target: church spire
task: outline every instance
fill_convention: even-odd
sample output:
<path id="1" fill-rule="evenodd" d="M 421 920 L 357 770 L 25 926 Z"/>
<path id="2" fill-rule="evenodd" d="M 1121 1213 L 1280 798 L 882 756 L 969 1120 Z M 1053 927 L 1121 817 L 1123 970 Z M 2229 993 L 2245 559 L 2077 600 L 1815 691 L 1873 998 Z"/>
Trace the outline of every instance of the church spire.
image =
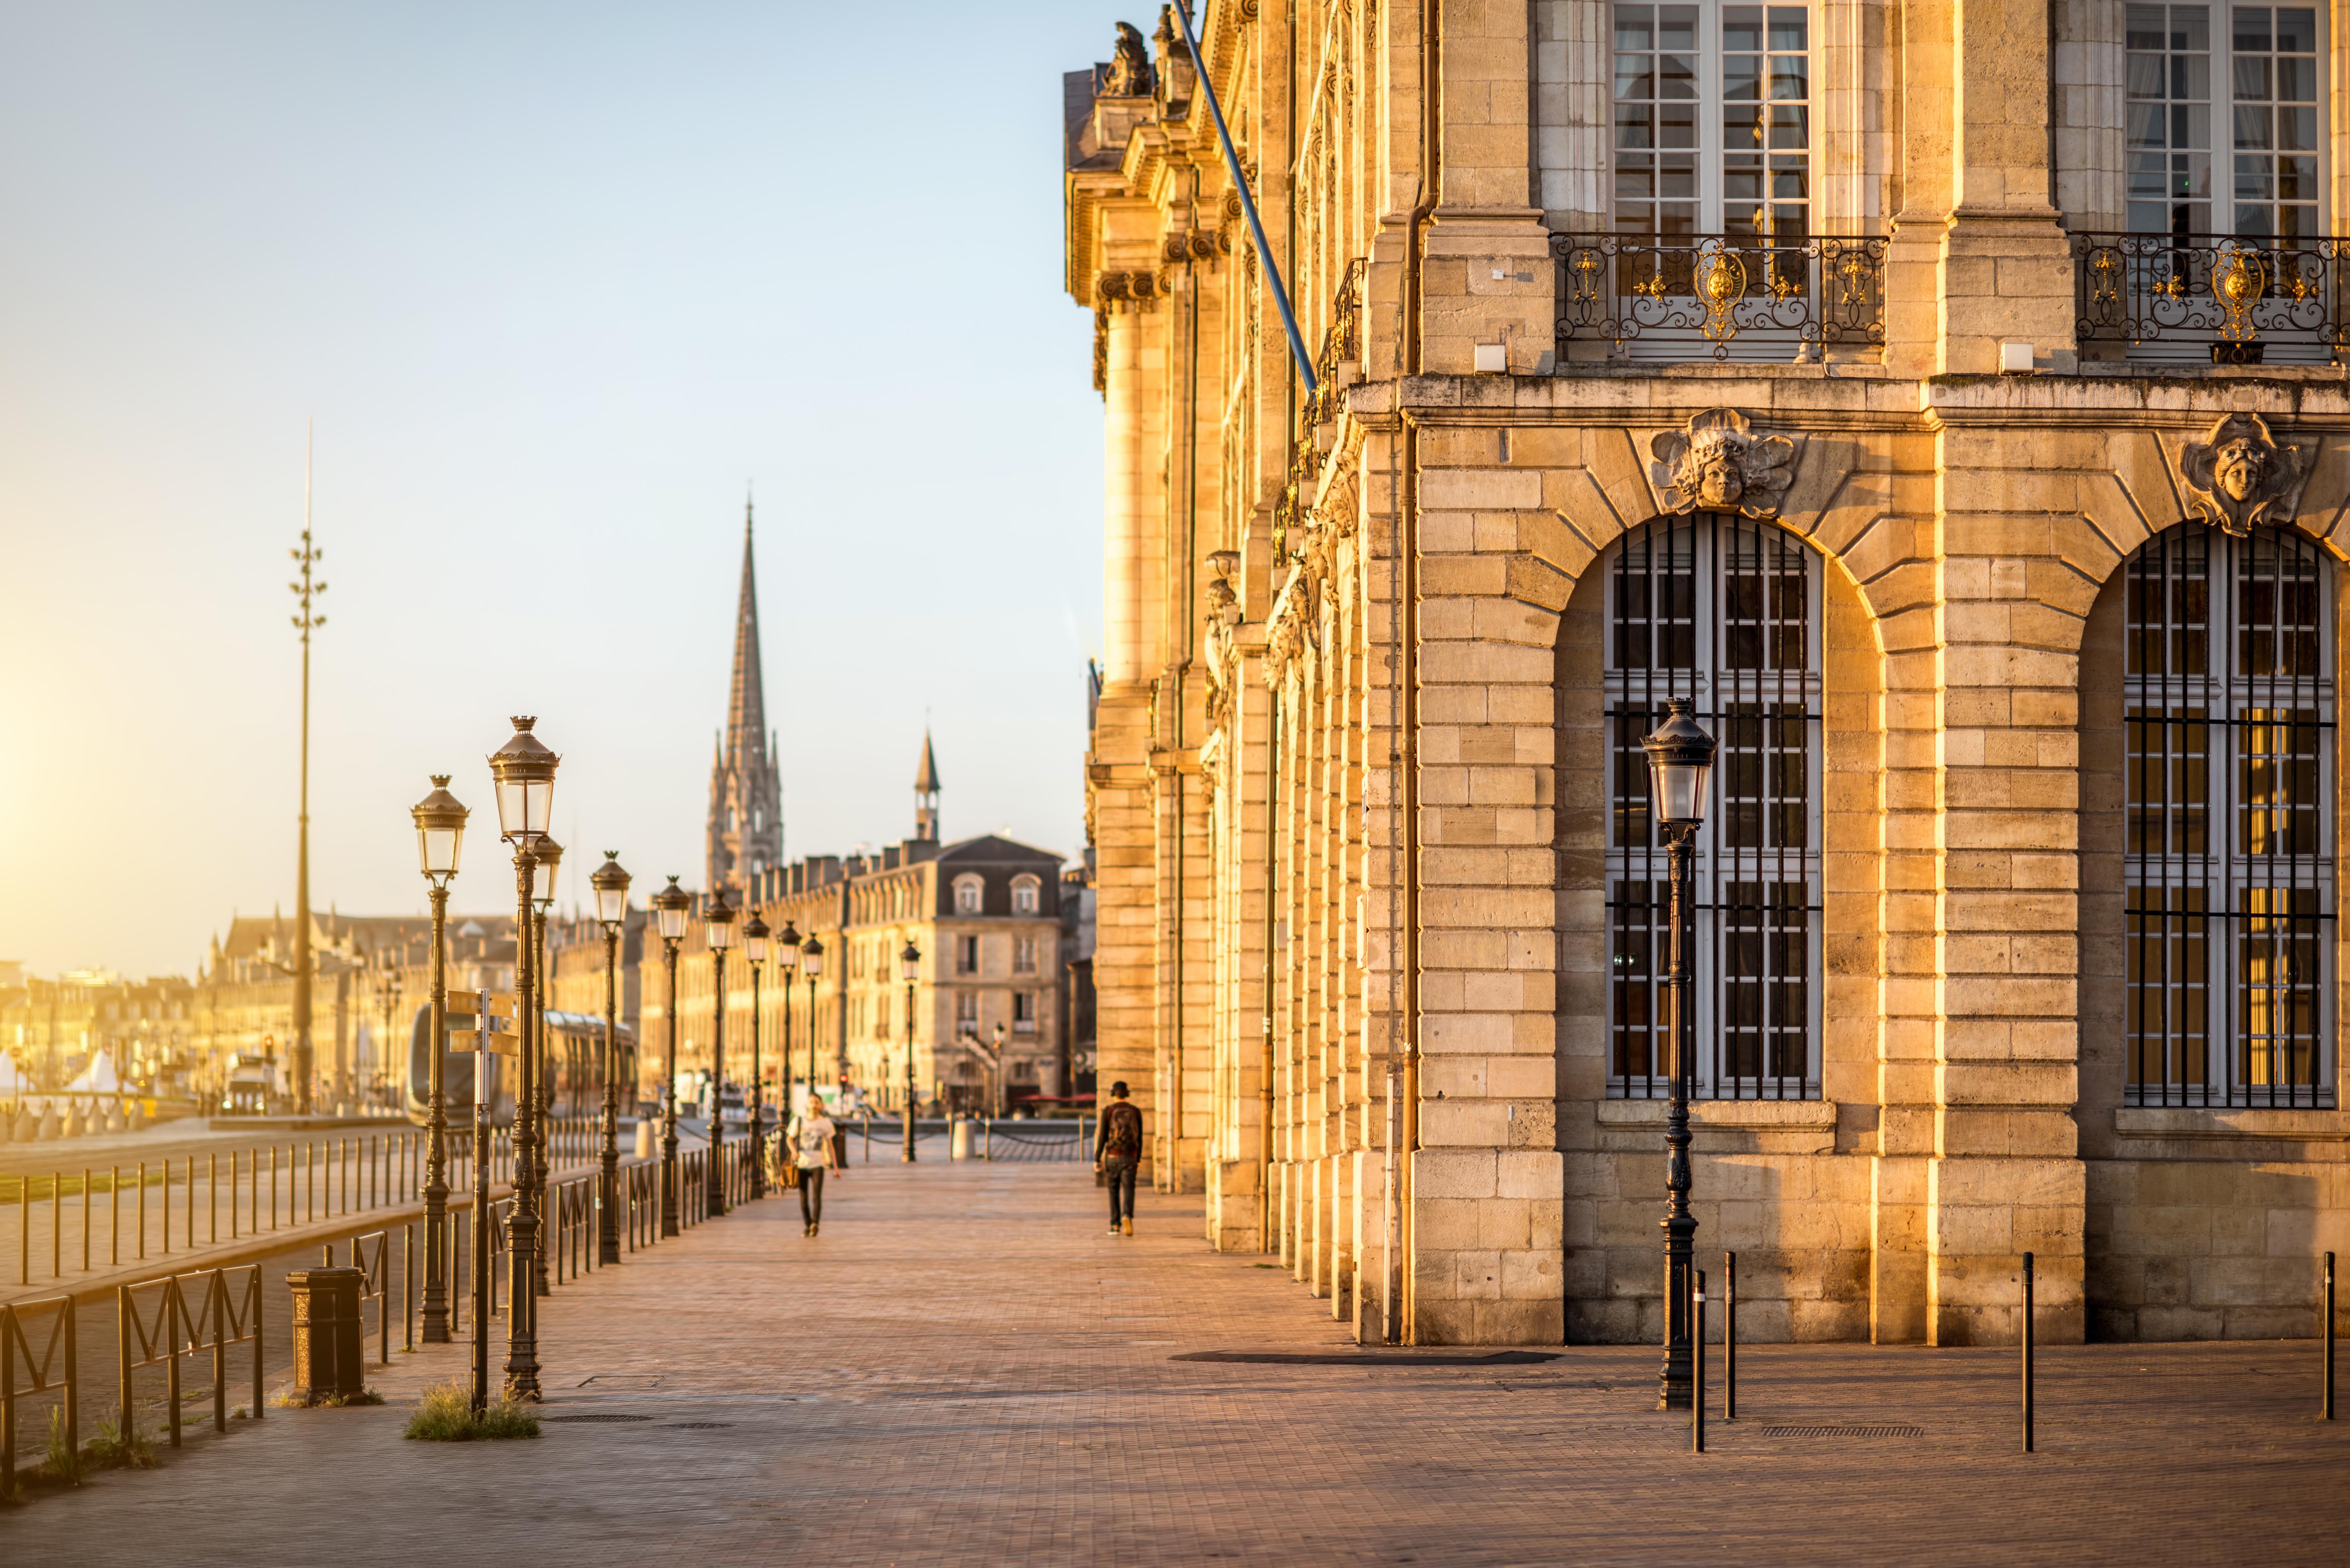
<path id="1" fill-rule="evenodd" d="M 937 842 L 939 838 L 939 795 L 941 788 L 931 735 L 926 726 L 921 756 L 913 787 L 917 797 L 914 837 L 920 841 Z"/>
<path id="2" fill-rule="evenodd" d="M 765 713 L 755 578 L 753 506 L 746 495 L 743 550 L 738 597 L 727 720 L 714 759 L 707 842 L 707 888 L 731 888 L 749 898 L 754 878 L 783 863 L 780 775 Z"/>

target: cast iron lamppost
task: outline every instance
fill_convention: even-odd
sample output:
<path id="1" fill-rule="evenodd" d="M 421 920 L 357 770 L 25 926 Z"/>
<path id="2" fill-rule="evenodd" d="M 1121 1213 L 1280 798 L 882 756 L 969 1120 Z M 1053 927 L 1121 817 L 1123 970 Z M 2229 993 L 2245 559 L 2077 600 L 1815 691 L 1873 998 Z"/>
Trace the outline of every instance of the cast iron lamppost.
<path id="1" fill-rule="evenodd" d="M 444 1075 L 447 1048 L 447 1013 L 445 926 L 451 881 L 456 873 L 468 810 L 446 790 L 452 775 L 431 775 L 433 790 L 411 811 L 419 835 L 421 867 L 430 888 L 432 941 L 426 1167 L 424 1191 L 425 1255 L 421 1332 L 425 1343 L 449 1343 L 449 1260 L 445 1230 L 448 1185 Z"/>
<path id="2" fill-rule="evenodd" d="M 515 1098 L 515 1168 L 516 1178 L 510 1222 L 509 1344 L 504 1385 L 509 1398 L 536 1400 L 541 1397 L 536 1344 L 536 1293 L 520 1282 L 535 1279 L 539 1219 L 529 1177 L 538 1155 L 534 1064 L 535 1005 L 538 983 L 532 940 L 536 853 L 547 836 L 557 755 L 532 732 L 535 718 L 519 715 L 512 720 L 516 732 L 488 760 L 494 775 L 503 837 L 515 846 L 518 909 L 516 931 L 516 1021 L 523 1033 L 518 1044 L 520 1082 Z"/>
<path id="3" fill-rule="evenodd" d="M 750 1189 L 753 1197 L 764 1197 L 764 1106 L 762 1085 L 761 1040 L 761 971 L 767 955 L 769 929 L 754 908 L 743 928 L 744 951 L 753 980 L 754 1001 L 751 1012 L 751 1075 L 749 1096 Z"/>
<path id="4" fill-rule="evenodd" d="M 534 893 L 534 973 L 537 977 L 533 1037 L 537 1097 L 533 1109 L 537 1153 L 528 1172 L 534 1209 L 541 1217 L 534 1259 L 534 1287 L 539 1296 L 551 1294 L 547 1273 L 548 1226 L 546 1222 L 547 1183 L 554 1148 L 553 1057 L 546 1021 L 553 982 L 547 953 L 546 923 L 554 900 L 562 846 L 548 836 L 541 836 L 535 852 Z"/>
<path id="5" fill-rule="evenodd" d="M 1692 1399 L 1691 1291 L 1694 1234 L 1698 1227 L 1689 1207 L 1690 1187 L 1689 1096 L 1694 1061 L 1694 1025 L 1688 932 L 1692 845 L 1704 816 L 1716 741 L 1692 719 L 1690 700 L 1669 699 L 1665 722 L 1643 741 L 1650 763 L 1650 807 L 1656 826 L 1664 835 L 1668 854 L 1670 929 L 1667 980 L 1670 1088 L 1665 1139 L 1668 1152 L 1665 1301 L 1666 1334 L 1659 1408 L 1690 1409 Z"/>
<path id="6" fill-rule="evenodd" d="M 621 1261 L 618 1192 L 617 965 L 619 945 L 626 919 L 629 876 L 617 860 L 616 852 L 608 851 L 606 862 L 590 877 L 607 950 L 607 1025 L 605 1036 L 599 1191 L 598 1265 L 619 1264 Z"/>
<path id="7" fill-rule="evenodd" d="M 807 1015 L 809 1033 L 808 1071 L 807 1082 L 810 1093 L 815 1092 L 817 1066 L 817 1052 L 819 1027 L 819 1013 L 816 1000 L 816 983 L 823 971 L 825 958 L 824 945 L 812 933 L 801 946 L 800 969 L 808 992 Z"/>
<path id="8" fill-rule="evenodd" d="M 725 958 L 733 940 L 736 911 L 727 901 L 724 888 L 721 885 L 704 913 L 705 939 L 713 961 L 713 1036 L 712 1049 L 712 1101 L 708 1143 L 709 1159 L 705 1174 L 706 1217 L 715 1219 L 726 1213 L 723 1179 L 723 1088 L 725 1071 Z"/>
<path id="9" fill-rule="evenodd" d="M 907 1047 L 904 1114 L 905 1121 L 904 1162 L 910 1163 L 916 1160 L 916 1137 L 915 1001 L 921 955 L 910 939 L 899 955 L 906 986 L 906 1027 Z"/>
<path id="10" fill-rule="evenodd" d="M 679 945 L 684 936 L 692 898 L 679 887 L 677 876 L 668 877 L 669 886 L 650 900 L 664 949 L 667 972 L 666 1057 L 662 1091 L 661 1183 L 661 1234 L 664 1238 L 681 1235 L 676 1088 L 677 1008 L 677 968 Z"/>

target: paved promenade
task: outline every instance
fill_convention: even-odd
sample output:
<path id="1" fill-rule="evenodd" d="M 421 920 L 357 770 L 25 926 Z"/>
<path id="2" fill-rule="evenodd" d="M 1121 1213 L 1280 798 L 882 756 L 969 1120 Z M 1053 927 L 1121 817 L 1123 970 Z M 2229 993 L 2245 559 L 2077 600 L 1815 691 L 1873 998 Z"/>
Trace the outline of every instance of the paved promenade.
<path id="1" fill-rule="evenodd" d="M 2350 1423 L 2317 1424 L 2312 1345 L 2071 1348 L 2043 1356 L 2040 1454 L 2015 1452 L 2013 1355 L 2003 1352 L 1750 1347 L 1742 1354 L 1742 1417 L 1702 1458 L 1686 1453 L 1686 1426 L 1653 1412 L 1653 1351 L 1569 1348 L 1551 1361 L 1485 1366 L 1174 1360 L 1198 1351 L 1350 1357 L 1356 1347 L 1285 1273 L 1200 1247 L 1194 1202 L 1147 1197 L 1140 1236 L 1108 1238 L 1082 1166 L 861 1165 L 832 1187 L 825 1234 L 806 1241 L 788 1199 L 762 1201 L 562 1290 L 543 1311 L 548 1426 L 537 1442 L 442 1447 L 401 1442 L 403 1408 L 421 1384 L 457 1374 L 454 1348 L 400 1357 L 378 1381 L 390 1407 L 281 1412 L 192 1444 L 156 1472 L 115 1475 L 0 1517 L 0 1560 L 42 1564 L 495 1562 L 576 1564 L 879 1563 L 2340 1563 L 2350 1532 Z M 1774 1428 L 1915 1427 L 1916 1436 L 1784 1436 Z"/>

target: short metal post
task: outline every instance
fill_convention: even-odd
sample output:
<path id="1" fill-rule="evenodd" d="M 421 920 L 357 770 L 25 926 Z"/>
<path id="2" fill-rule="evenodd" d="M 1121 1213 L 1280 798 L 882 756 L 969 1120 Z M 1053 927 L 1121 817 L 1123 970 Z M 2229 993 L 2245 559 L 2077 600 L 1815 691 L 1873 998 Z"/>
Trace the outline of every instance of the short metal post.
<path id="1" fill-rule="evenodd" d="M 1705 1272 L 1695 1270 L 1690 1306 L 1691 1392 L 1691 1452 L 1700 1454 L 1705 1453 Z"/>
<path id="2" fill-rule="evenodd" d="M 2323 1367 L 2321 1420 L 2334 1420 L 2335 1314 L 2335 1252 L 2329 1251 L 2324 1256 L 2322 1321 L 2321 1334 Z"/>
<path id="3" fill-rule="evenodd" d="M 78 1366 L 78 1334 L 77 1308 L 74 1299 L 68 1294 L 64 1303 L 64 1398 L 68 1445 L 75 1453 L 79 1454 L 78 1416 L 80 1387 Z"/>
<path id="4" fill-rule="evenodd" d="M 1735 1281 L 1735 1253 L 1725 1250 L 1724 1329 L 1724 1421 L 1736 1419 L 1735 1380 L 1736 1376 Z"/>
<path id="5" fill-rule="evenodd" d="M 89 1168 L 85 1168 L 82 1173 L 81 1185 L 81 1242 L 82 1246 L 81 1271 L 86 1273 L 90 1270 L 90 1238 L 91 1218 L 90 1209 L 91 1174 Z"/>
<path id="6" fill-rule="evenodd" d="M 403 1227 L 403 1350 L 412 1353 L 416 1346 L 416 1321 L 415 1317 L 417 1277 L 417 1261 L 415 1250 L 415 1226 L 412 1221 Z"/>
<path id="7" fill-rule="evenodd" d="M 2034 1255 L 2027 1251 L 2022 1256 L 2022 1312 L 2021 1338 L 2022 1380 L 2022 1451 L 2034 1452 L 2033 1409 L 2033 1329 L 2034 1302 Z"/>
<path id="8" fill-rule="evenodd" d="M 53 1172 L 51 1191 L 52 1202 L 52 1278 L 61 1277 L 62 1191 L 62 1173 Z"/>
<path id="9" fill-rule="evenodd" d="M 146 1236 L 147 1178 L 146 1162 L 141 1161 L 138 1166 L 139 1195 L 137 1212 L 139 1231 L 138 1259 L 142 1262 L 146 1256 Z"/>
<path id="10" fill-rule="evenodd" d="M 119 1395 L 118 1428 L 127 1444 L 136 1435 L 131 1346 L 133 1303 L 130 1286 L 117 1286 L 117 1303 Z"/>
<path id="11" fill-rule="evenodd" d="M 207 1185 L 208 1205 L 208 1243 L 216 1245 L 218 1241 L 218 1177 L 217 1156 L 215 1152 L 208 1155 L 208 1175 Z"/>
<path id="12" fill-rule="evenodd" d="M 212 1272 L 210 1291 L 214 1331 L 213 1377 L 215 1432 L 225 1432 L 227 1426 L 226 1386 L 227 1373 L 227 1344 L 225 1334 L 228 1303 L 224 1271 L 216 1269 Z"/>
<path id="13" fill-rule="evenodd" d="M 119 1199 L 120 1168 L 118 1165 L 110 1168 L 109 1196 L 109 1262 L 111 1267 L 120 1267 L 119 1231 L 120 1227 L 120 1204 Z"/>

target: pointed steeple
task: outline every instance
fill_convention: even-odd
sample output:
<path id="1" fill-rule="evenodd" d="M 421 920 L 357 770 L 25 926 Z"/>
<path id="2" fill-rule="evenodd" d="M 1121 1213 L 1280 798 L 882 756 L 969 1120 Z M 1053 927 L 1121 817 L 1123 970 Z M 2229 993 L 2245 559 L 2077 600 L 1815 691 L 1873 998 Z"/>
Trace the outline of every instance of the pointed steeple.
<path id="1" fill-rule="evenodd" d="M 780 774 L 765 713 L 754 567 L 753 507 L 746 495 L 743 552 L 739 587 L 727 721 L 715 746 L 706 844 L 707 887 L 713 890 L 723 888 L 747 894 L 752 878 L 783 864 Z"/>
<path id="2" fill-rule="evenodd" d="M 915 836 L 917 840 L 935 842 L 939 839 L 939 795 L 941 788 L 931 734 L 926 727 L 921 756 L 913 787 L 917 797 Z"/>
<path id="3" fill-rule="evenodd" d="M 729 755 L 764 754 L 766 733 L 754 573 L 752 503 L 746 496 L 744 544 L 737 609 L 726 742 Z"/>

